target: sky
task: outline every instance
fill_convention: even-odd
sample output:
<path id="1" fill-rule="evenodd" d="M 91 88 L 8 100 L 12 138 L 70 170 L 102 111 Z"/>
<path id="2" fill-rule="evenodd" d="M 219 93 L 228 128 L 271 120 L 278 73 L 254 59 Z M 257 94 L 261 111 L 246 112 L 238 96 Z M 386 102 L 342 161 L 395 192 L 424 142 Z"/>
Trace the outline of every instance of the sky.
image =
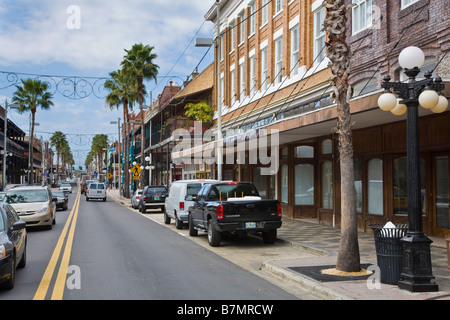
<path id="1" fill-rule="evenodd" d="M 144 104 L 149 105 L 170 81 L 180 85 L 194 70 L 197 64 L 201 73 L 213 60 L 213 50 L 195 46 L 195 37 L 213 37 L 213 24 L 203 18 L 216 1 L 212 0 L 132 0 L 128 1 L 110 0 L 88 0 L 84 1 L 70 0 L 0 0 L 0 105 L 5 106 L 6 100 L 10 103 L 21 79 L 37 78 L 50 84 L 54 105 L 50 110 L 37 109 L 35 133 L 47 141 L 53 132 L 61 131 L 67 135 L 76 166 L 83 165 L 90 149 L 92 137 L 100 133 L 108 134 L 110 141 L 117 140 L 117 126 L 109 123 L 123 117 L 121 110 L 110 110 L 105 103 L 106 91 L 99 90 L 110 73 L 118 69 L 125 53 L 124 49 L 129 49 L 136 43 L 153 46 L 157 57 L 154 61 L 159 67 L 157 82 L 145 82 L 147 93 Z M 7 117 L 29 135 L 29 113 L 21 114 L 10 108 Z M 77 76 L 77 96 L 73 95 L 73 78 Z"/>

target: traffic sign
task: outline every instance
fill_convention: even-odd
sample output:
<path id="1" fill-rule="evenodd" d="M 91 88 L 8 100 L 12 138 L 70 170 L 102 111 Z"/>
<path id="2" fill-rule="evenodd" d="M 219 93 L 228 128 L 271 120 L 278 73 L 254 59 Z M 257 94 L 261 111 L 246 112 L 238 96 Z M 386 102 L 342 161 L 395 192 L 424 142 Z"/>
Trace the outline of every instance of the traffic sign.
<path id="1" fill-rule="evenodd" d="M 139 175 L 142 170 L 138 164 L 134 165 L 131 169 L 131 171 L 134 175 L 135 176 L 139 176 Z"/>
<path id="2" fill-rule="evenodd" d="M 113 176 L 113 174 L 109 173 L 107 175 L 108 180 L 109 178 L 110 180 Z"/>

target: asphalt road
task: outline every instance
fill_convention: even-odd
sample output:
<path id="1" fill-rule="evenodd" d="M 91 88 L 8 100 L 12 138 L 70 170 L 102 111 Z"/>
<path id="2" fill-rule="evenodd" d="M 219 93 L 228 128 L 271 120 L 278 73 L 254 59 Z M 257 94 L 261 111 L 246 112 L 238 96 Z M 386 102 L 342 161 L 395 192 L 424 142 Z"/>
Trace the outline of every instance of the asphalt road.
<path id="1" fill-rule="evenodd" d="M 84 195 L 79 198 L 75 192 L 70 195 L 69 210 L 57 212 L 57 222 L 52 230 L 29 230 L 28 235 L 28 244 L 27 267 L 18 270 L 15 289 L 8 291 L 0 291 L 0 300 L 14 299 L 29 300 L 61 300 L 129 300 L 154 299 L 173 300 L 289 300 L 297 297 L 192 241 L 181 234 L 176 233 L 154 221 L 132 211 L 109 199 L 105 202 L 99 201 L 86 202 Z"/>

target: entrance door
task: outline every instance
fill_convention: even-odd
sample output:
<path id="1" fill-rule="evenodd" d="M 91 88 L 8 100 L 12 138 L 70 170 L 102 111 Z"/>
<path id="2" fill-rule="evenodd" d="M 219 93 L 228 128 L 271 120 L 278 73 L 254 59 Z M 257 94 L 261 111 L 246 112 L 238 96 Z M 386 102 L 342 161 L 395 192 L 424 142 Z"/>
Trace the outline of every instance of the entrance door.
<path id="1" fill-rule="evenodd" d="M 434 158 L 434 186 L 435 190 L 434 194 L 435 220 L 435 234 L 438 236 L 446 236 L 450 235 L 450 209 L 449 205 L 450 191 L 449 185 L 450 179 L 450 153 L 435 155 Z"/>

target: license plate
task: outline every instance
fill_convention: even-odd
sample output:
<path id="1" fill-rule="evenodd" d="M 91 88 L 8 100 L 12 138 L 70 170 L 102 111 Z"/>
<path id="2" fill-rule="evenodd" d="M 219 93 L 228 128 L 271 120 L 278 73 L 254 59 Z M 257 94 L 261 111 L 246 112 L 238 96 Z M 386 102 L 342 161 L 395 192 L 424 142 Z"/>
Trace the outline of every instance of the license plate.
<path id="1" fill-rule="evenodd" d="M 256 228 L 256 223 L 254 222 L 247 222 L 246 224 L 246 228 Z"/>
<path id="2" fill-rule="evenodd" d="M 159 196 L 155 196 L 154 199 L 155 200 L 159 200 L 161 198 Z"/>

